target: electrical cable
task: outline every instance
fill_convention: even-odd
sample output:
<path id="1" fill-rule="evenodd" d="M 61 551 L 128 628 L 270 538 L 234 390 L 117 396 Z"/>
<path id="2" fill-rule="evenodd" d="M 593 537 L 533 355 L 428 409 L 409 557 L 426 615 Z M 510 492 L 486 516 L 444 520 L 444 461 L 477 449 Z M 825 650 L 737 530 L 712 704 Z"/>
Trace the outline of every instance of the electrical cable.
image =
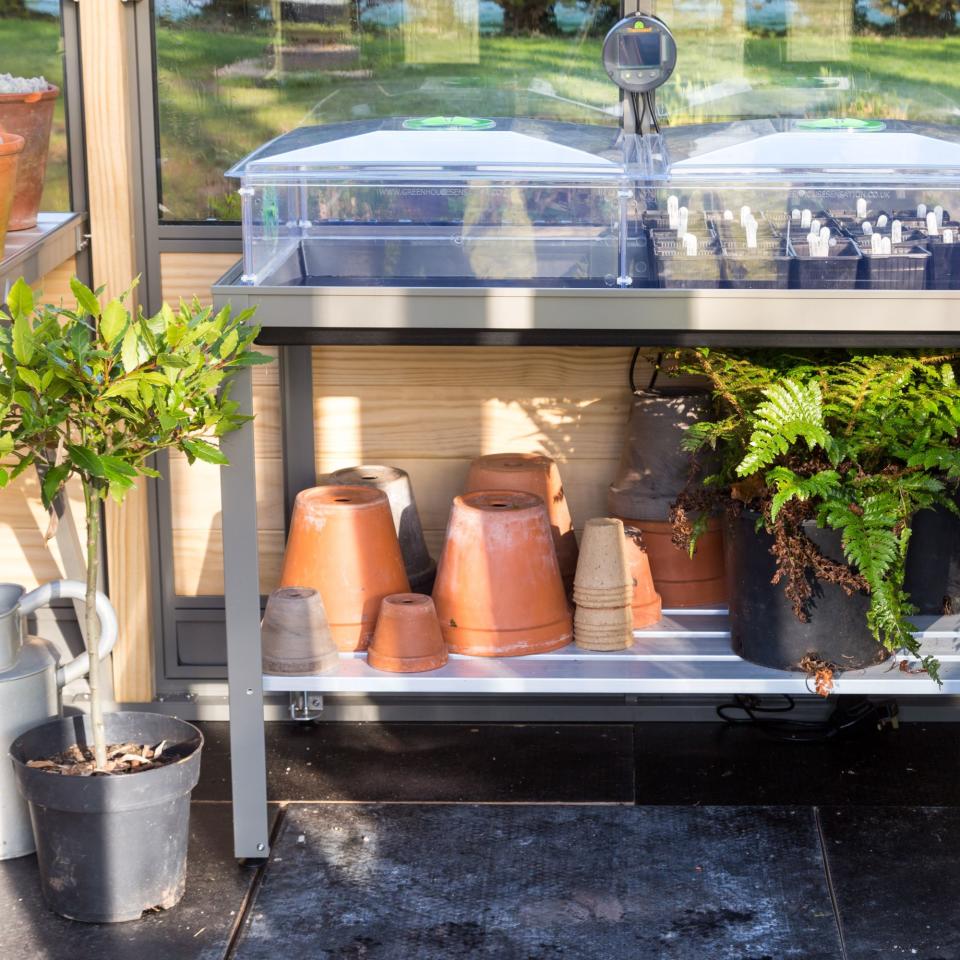
<path id="1" fill-rule="evenodd" d="M 643 95 L 644 101 L 644 113 L 649 108 L 651 123 L 655 133 L 659 134 L 661 130 L 656 113 L 656 109 L 654 99 L 654 91 L 645 91 Z"/>
<path id="2" fill-rule="evenodd" d="M 776 719 L 769 715 L 788 713 L 795 709 L 796 701 L 788 695 L 780 695 L 780 703 L 771 703 L 753 695 L 736 695 L 732 702 L 719 705 L 716 709 L 717 716 L 730 726 L 752 726 L 764 735 L 779 742 L 816 743 L 830 740 L 847 730 L 873 721 L 878 731 L 888 726 L 898 727 L 898 708 L 895 700 L 875 703 L 864 698 L 839 698 L 829 716 L 823 720 Z M 742 713 L 743 717 L 731 715 L 738 711 Z"/>
<path id="3" fill-rule="evenodd" d="M 630 363 L 628 373 L 628 380 L 631 391 L 634 395 L 640 392 L 637 387 L 635 379 L 636 365 L 640 355 L 641 347 L 635 347 Z M 653 366 L 651 377 L 644 391 L 650 393 L 655 392 L 655 386 L 660 370 L 664 354 L 663 351 L 659 351 Z"/>

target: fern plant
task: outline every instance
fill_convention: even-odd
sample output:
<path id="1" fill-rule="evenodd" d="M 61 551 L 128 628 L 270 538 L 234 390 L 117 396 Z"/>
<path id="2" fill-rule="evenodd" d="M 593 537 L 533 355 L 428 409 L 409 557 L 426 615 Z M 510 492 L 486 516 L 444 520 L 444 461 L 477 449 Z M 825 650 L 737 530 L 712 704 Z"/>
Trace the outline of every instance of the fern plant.
<path id="1" fill-rule="evenodd" d="M 938 662 L 921 654 L 908 618 L 915 610 L 903 587 L 912 520 L 919 510 L 940 507 L 958 513 L 955 496 L 960 474 L 960 391 L 954 369 L 960 356 L 926 356 L 916 352 L 783 354 L 720 352 L 704 349 L 678 354 L 680 371 L 706 374 L 725 414 L 715 421 L 698 423 L 688 431 L 685 445 L 692 453 L 707 444 L 719 453 L 720 466 L 700 490 L 686 490 L 675 507 L 675 517 L 720 501 L 736 511 L 745 505 L 760 512 L 767 532 L 773 535 L 778 574 L 799 618 L 805 620 L 812 590 L 810 575 L 869 593 L 868 625 L 875 638 L 892 651 L 906 649 L 921 660 L 924 668 L 938 681 Z M 824 557 L 803 532 L 803 522 L 812 519 L 821 527 L 839 531 L 847 564 L 836 564 Z M 694 541 L 701 527 L 680 524 L 681 536 Z"/>

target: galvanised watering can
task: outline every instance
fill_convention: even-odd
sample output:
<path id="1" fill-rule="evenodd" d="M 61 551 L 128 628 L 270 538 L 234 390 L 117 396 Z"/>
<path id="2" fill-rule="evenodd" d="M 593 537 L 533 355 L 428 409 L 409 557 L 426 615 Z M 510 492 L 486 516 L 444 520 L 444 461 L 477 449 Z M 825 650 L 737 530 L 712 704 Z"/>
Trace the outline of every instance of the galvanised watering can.
<path id="1" fill-rule="evenodd" d="M 26 855 L 34 851 L 35 844 L 28 810 L 17 789 L 12 765 L 7 756 L 10 745 L 19 735 L 49 719 L 59 716 L 61 708 L 61 690 L 67 684 L 85 675 L 89 669 L 89 655 L 85 652 L 61 666 L 57 651 L 48 641 L 25 635 L 25 621 L 29 614 L 56 599 L 85 600 L 86 585 L 73 579 L 49 582 L 28 594 L 20 584 L 0 583 L 0 759 L 0 860 Z M 107 597 L 101 592 L 96 593 L 96 611 L 100 626 L 99 657 L 104 659 L 113 649 L 117 635 L 116 615 Z"/>

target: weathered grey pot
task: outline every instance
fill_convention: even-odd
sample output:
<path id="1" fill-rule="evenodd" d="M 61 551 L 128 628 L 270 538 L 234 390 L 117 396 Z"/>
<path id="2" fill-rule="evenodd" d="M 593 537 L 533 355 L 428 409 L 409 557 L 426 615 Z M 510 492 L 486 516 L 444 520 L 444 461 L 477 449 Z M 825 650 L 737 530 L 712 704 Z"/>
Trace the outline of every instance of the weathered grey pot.
<path id="1" fill-rule="evenodd" d="M 321 484 L 341 484 L 373 486 L 387 494 L 411 591 L 428 595 L 432 592 L 436 571 L 436 562 L 429 556 L 412 488 L 408 474 L 400 468 L 383 465 L 361 465 L 336 471 L 320 480 Z"/>
<path id="2" fill-rule="evenodd" d="M 321 596 L 315 589 L 294 586 L 277 588 L 269 596 L 261 628 L 263 669 L 265 673 L 287 675 L 311 675 L 336 670 L 339 664 L 339 653 L 332 636 Z"/>
<path id="3" fill-rule="evenodd" d="M 637 520 L 666 521 L 669 517 L 670 506 L 686 484 L 691 471 L 691 455 L 682 449 L 681 443 L 689 427 L 699 420 L 712 418 L 713 410 L 710 395 L 707 391 L 665 387 L 656 391 L 642 391 L 635 394 L 617 476 L 608 491 L 608 508 L 612 515 Z M 697 454 L 702 476 L 712 472 L 713 457 L 707 454 Z"/>

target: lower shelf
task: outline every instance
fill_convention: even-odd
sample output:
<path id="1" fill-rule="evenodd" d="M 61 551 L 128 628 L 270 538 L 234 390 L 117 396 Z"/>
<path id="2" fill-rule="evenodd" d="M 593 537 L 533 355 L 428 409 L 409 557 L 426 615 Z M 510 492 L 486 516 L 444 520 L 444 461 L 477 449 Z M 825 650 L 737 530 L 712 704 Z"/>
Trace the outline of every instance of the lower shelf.
<path id="1" fill-rule="evenodd" d="M 665 610 L 661 622 L 635 633 L 634 646 L 619 652 L 592 652 L 569 646 L 548 654 L 514 658 L 479 658 L 453 655 L 443 668 L 422 674 L 390 674 L 369 667 L 363 654 L 342 654 L 339 669 L 333 674 L 297 676 L 264 675 L 265 692 L 476 694 L 797 694 L 814 693 L 805 675 L 755 666 L 731 652 L 726 610 Z M 936 656 L 941 662 L 942 687 L 935 683 L 904 655 L 895 656 L 884 664 L 865 670 L 844 672 L 834 684 L 835 694 L 929 695 L 960 694 L 960 615 L 938 617 L 918 617 L 914 620 L 924 653 Z"/>

